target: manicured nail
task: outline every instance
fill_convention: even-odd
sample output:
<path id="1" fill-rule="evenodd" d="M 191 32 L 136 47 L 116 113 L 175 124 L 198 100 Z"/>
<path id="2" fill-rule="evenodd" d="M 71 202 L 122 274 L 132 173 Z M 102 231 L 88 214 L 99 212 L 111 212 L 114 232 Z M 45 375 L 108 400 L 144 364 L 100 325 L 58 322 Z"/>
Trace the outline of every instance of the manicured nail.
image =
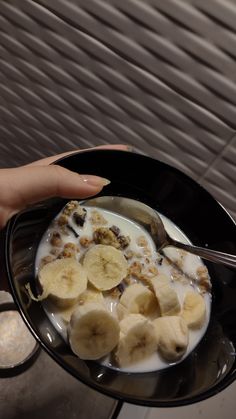
<path id="1" fill-rule="evenodd" d="M 89 185 L 94 186 L 105 186 L 111 183 L 110 180 L 107 179 L 102 177 L 90 175 L 80 175 L 80 178 L 81 180 Z"/>
<path id="2" fill-rule="evenodd" d="M 104 186 L 106 186 L 110 184 L 111 182 L 109 179 L 105 178 L 100 178 Z"/>

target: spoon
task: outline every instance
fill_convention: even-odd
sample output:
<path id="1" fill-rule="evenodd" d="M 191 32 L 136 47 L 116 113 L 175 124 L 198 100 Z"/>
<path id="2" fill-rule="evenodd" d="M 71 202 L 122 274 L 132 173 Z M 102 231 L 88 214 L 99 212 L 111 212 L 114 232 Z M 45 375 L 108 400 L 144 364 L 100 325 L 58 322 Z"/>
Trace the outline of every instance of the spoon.
<path id="1" fill-rule="evenodd" d="M 160 251 L 166 247 L 171 246 L 179 248 L 213 262 L 223 264 L 230 267 L 236 268 L 236 255 L 229 254 L 204 248 L 182 243 L 171 238 L 166 231 L 162 221 L 157 212 L 147 205 L 139 201 L 119 196 L 102 196 L 100 197 L 94 198 L 83 201 L 83 205 L 102 208 L 102 209 L 109 210 L 126 217 L 142 225 L 150 234 L 156 246 L 157 251 Z"/>

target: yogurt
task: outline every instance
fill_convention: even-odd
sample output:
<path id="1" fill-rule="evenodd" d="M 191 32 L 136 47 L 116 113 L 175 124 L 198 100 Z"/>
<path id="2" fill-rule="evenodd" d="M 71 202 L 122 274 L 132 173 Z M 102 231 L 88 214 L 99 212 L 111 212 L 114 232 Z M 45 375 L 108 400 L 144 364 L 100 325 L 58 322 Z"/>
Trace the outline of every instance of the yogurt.
<path id="1" fill-rule="evenodd" d="M 131 260 L 136 260 L 145 265 L 149 260 L 149 264 L 156 264 L 159 273 L 164 274 L 171 279 L 171 285 L 177 293 L 180 303 L 183 304 L 184 297 L 187 291 L 199 291 L 197 280 L 199 267 L 205 267 L 200 258 L 196 256 L 171 247 L 165 249 L 164 256 L 157 253 L 155 249 L 155 245 L 149 233 L 136 223 L 124 217 L 109 211 L 98 208 L 86 208 L 87 213 L 86 219 L 83 226 L 77 226 L 72 217 L 70 220 L 70 228 L 66 233 L 61 235 L 62 242 L 62 246 L 69 242 L 78 245 L 79 239 L 83 237 L 91 238 L 94 230 L 94 225 L 90 221 L 92 218 L 92 211 L 97 211 L 106 221 L 105 227 L 109 228 L 115 225 L 119 228 L 121 233 L 130 238 L 130 243 L 127 249 L 124 253 L 132 252 L 133 256 Z M 156 352 L 147 359 L 141 361 L 124 368 L 117 368 L 110 360 L 110 355 L 100 361 L 100 363 L 110 368 L 117 369 L 127 372 L 134 373 L 140 373 L 160 370 L 171 366 L 182 361 L 192 352 L 205 334 L 209 322 L 211 306 L 211 293 L 206 291 L 203 295 L 206 307 L 206 317 L 205 322 L 202 328 L 198 330 L 189 330 L 189 342 L 187 350 L 181 360 L 174 363 L 170 363 L 166 361 Z M 52 236 L 52 231 L 56 230 L 56 222 L 62 213 L 60 213 L 49 227 L 43 236 L 37 251 L 35 271 L 37 276 L 39 270 L 41 261 L 50 254 L 52 247 L 49 240 Z M 67 343 L 67 325 L 63 319 L 56 313 L 55 307 L 50 300 L 44 300 L 43 305 L 47 315 L 55 328 Z M 163 215 L 159 214 L 169 235 L 175 239 L 185 243 L 191 243 L 182 231 L 170 220 Z M 119 300 L 111 297 L 108 292 L 104 294 L 107 307 L 116 317 L 116 306 Z M 146 242 L 145 249 L 149 250 L 148 257 L 143 250 L 144 248 L 138 244 L 140 237 L 144 238 Z M 81 247 L 77 257 L 79 260 L 88 249 Z"/>

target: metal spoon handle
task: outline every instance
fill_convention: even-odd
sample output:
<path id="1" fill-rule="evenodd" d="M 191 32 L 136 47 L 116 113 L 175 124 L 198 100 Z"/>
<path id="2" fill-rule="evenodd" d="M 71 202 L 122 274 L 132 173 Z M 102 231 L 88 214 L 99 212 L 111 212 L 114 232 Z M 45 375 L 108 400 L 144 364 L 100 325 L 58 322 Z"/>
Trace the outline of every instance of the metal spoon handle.
<path id="1" fill-rule="evenodd" d="M 203 248 L 182 243 L 171 239 L 169 243 L 174 246 L 182 249 L 187 251 L 188 252 L 195 254 L 205 259 L 216 263 L 220 263 L 233 268 L 236 268 L 236 255 L 229 254 L 213 250 Z"/>
<path id="2" fill-rule="evenodd" d="M 232 268 L 236 268 L 236 255 L 232 255 L 208 249 L 190 245 L 184 244 L 173 239 L 166 232 L 162 221 L 157 212 L 142 202 L 131 199 L 118 196 L 104 196 L 90 199 L 83 202 L 86 206 L 94 206 L 113 211 L 118 214 L 123 215 L 138 223 L 146 229 L 151 235 L 156 246 L 156 250 L 159 251 L 168 246 L 174 246 L 178 248 L 181 248 L 189 252 L 216 263 L 221 263 Z"/>

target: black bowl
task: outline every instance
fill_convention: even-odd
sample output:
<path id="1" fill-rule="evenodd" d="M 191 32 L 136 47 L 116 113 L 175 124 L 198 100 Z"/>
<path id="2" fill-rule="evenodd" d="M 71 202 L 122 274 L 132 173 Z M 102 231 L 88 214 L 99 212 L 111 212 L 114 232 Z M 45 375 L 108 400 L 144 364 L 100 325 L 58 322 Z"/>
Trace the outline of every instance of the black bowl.
<path id="1" fill-rule="evenodd" d="M 27 325 L 42 346 L 57 362 L 71 374 L 86 384 L 102 393 L 127 402 L 151 406 L 179 406 L 202 400 L 215 394 L 233 382 L 236 377 L 235 347 L 236 343 L 236 272 L 220 265 L 207 263 L 213 286 L 213 298 L 211 320 L 206 334 L 195 350 L 181 363 L 173 367 L 157 372 L 135 374 L 121 373 L 107 368 L 93 361 L 85 362 L 76 357 L 65 343 L 48 319 L 41 304 L 33 301 L 29 304 L 24 285 L 34 277 L 34 266 L 37 247 L 44 232 L 52 219 L 65 203 L 63 199 L 55 199 L 37 204 L 14 217 L 8 225 L 6 241 L 6 262 L 10 286 L 16 303 Z M 236 225 L 230 216 L 218 202 L 198 184 L 178 170 L 151 158 L 133 153 L 118 151 L 98 150 L 79 153 L 59 160 L 58 164 L 76 172 L 96 174 L 110 179 L 111 183 L 105 190 L 106 195 L 120 195 L 143 201 L 168 217 L 181 228 L 194 244 L 236 254 Z"/>

